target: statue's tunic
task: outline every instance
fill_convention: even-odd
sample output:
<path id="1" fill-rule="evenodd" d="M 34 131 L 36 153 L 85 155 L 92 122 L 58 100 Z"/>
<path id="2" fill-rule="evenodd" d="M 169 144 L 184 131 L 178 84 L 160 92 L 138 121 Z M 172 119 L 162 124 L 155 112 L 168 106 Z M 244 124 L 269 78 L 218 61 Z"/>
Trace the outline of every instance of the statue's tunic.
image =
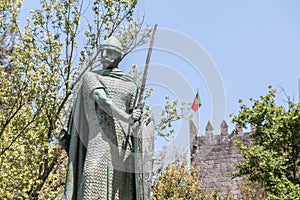
<path id="1" fill-rule="evenodd" d="M 84 101 L 83 109 L 76 110 L 79 115 L 85 115 L 85 120 L 88 124 L 84 131 L 80 128 L 78 133 L 81 145 L 86 146 L 86 151 L 85 158 L 82 159 L 84 164 L 79 163 L 83 170 L 77 170 L 84 175 L 76 174 L 74 165 L 73 168 L 73 172 L 68 172 L 69 179 L 73 179 L 73 186 L 68 187 L 74 192 L 66 191 L 67 197 L 69 192 L 69 199 L 84 199 L 88 200 L 99 199 L 103 200 L 108 199 L 112 199 L 116 200 L 120 199 L 129 200 L 134 199 L 134 160 L 132 140 L 131 136 L 132 134 L 131 128 L 128 123 L 122 121 L 112 116 L 112 113 L 106 113 L 100 108 L 93 98 L 93 90 L 101 88 L 105 90 L 107 96 L 122 110 L 129 114 L 135 105 L 137 88 L 136 84 L 129 79 L 122 77 L 101 76 L 91 72 L 89 72 L 83 79 L 81 91 L 81 97 L 80 101 Z M 72 157 L 71 152 L 76 146 L 72 146 L 72 138 L 71 140 L 69 166 L 72 165 Z"/>

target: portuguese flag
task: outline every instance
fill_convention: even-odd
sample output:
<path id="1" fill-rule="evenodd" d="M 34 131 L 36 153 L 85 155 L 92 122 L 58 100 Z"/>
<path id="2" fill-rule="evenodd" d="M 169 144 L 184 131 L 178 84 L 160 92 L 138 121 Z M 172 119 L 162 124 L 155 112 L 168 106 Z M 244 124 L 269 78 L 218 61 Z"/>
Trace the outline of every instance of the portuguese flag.
<path id="1" fill-rule="evenodd" d="M 193 102 L 191 106 L 191 107 L 194 111 L 195 113 L 198 109 L 199 108 L 200 108 L 202 104 L 201 105 L 201 101 L 199 93 L 197 91 L 197 93 Z"/>

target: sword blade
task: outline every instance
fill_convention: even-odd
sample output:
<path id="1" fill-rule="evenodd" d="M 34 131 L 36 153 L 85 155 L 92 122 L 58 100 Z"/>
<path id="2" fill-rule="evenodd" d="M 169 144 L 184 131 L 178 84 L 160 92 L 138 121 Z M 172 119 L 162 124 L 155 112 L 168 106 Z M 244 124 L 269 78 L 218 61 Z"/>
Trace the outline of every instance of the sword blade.
<path id="1" fill-rule="evenodd" d="M 148 52 L 146 60 L 145 67 L 143 74 L 142 81 L 140 89 L 140 94 L 138 102 L 138 107 L 142 108 L 143 106 L 143 102 L 145 87 L 148 75 L 149 68 L 151 55 L 152 55 L 153 46 L 155 37 L 155 34 L 157 29 L 157 25 L 156 23 L 153 29 L 152 35 Z"/>

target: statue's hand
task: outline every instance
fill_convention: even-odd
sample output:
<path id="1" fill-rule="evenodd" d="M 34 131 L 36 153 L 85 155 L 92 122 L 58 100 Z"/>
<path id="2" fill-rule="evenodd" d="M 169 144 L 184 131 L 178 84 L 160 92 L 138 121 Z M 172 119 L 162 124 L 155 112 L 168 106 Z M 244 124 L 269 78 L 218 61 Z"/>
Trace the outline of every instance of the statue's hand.
<path id="1" fill-rule="evenodd" d="M 134 122 L 139 120 L 141 116 L 142 112 L 140 109 L 134 109 L 130 117 L 130 121 L 129 122 L 130 124 L 134 123 Z"/>

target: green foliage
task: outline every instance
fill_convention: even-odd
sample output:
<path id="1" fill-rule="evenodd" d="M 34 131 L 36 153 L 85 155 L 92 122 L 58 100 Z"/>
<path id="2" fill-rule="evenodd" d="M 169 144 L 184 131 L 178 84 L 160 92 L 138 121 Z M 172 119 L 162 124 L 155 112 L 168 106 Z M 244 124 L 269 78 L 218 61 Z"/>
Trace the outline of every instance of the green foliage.
<path id="1" fill-rule="evenodd" d="M 276 91 L 270 87 L 269 93 L 257 100 L 250 99 L 253 104 L 251 107 L 241 104 L 239 114 L 233 117 L 233 122 L 242 124 L 244 127 L 250 124 L 255 127 L 255 131 L 251 136 L 252 144 L 251 146 L 247 146 L 240 141 L 236 143 L 241 150 L 242 156 L 247 159 L 236 167 L 240 171 L 235 175 L 240 176 L 247 175 L 251 181 L 260 183 L 270 195 L 270 198 L 275 199 L 297 199 L 300 195 L 299 164 L 300 158 L 300 104 L 296 104 L 288 100 L 288 108 L 286 109 L 282 106 L 276 105 L 275 100 Z"/>
<path id="2" fill-rule="evenodd" d="M 239 198 L 242 200 L 255 200 L 259 199 L 260 200 L 266 199 L 270 196 L 268 194 L 263 187 L 260 186 L 262 185 L 256 182 L 250 182 L 247 177 L 243 177 L 243 182 L 239 187 L 240 192 L 241 196 Z"/>
<path id="3" fill-rule="evenodd" d="M 196 175 L 191 174 L 191 171 L 195 171 L 193 169 L 189 170 L 186 160 L 179 162 L 174 162 L 163 171 L 161 173 L 157 179 L 154 185 L 153 189 L 153 193 L 154 199 L 161 200 L 168 199 L 172 199 L 176 200 L 181 199 L 203 199 L 203 194 L 199 193 L 200 187 L 200 183 L 197 179 Z"/>
<path id="4" fill-rule="evenodd" d="M 4 66 L 4 65 L 8 66 L 13 58 L 11 56 L 13 46 L 15 38 L 18 33 L 17 19 L 18 19 L 19 10 L 22 5 L 23 1 L 17 0 L 13 0 L 15 1 L 1 1 L 0 8 L 0 64 Z"/>
<path id="5" fill-rule="evenodd" d="M 185 111 L 188 110 L 184 107 L 187 105 L 183 102 L 180 107 L 178 104 L 178 100 L 172 101 L 171 100 L 169 96 L 166 96 L 165 99 L 166 101 L 165 108 L 162 112 L 162 117 L 159 123 L 157 124 L 156 125 L 156 132 L 157 130 L 159 136 L 164 137 L 168 142 L 170 139 L 170 138 L 174 132 L 174 130 L 172 127 L 173 123 L 176 121 L 181 119 L 185 117 L 186 115 Z"/>
<path id="6" fill-rule="evenodd" d="M 31 17 L 27 19 L 25 29 L 19 31 L 18 20 L 25 20 L 17 18 L 23 1 L 17 0 L 12 1 L 5 1 L 0 4 L 0 80 L 0 161 L 0 197 L 6 199 L 62 199 L 65 179 L 67 157 L 60 147 L 58 138 L 69 108 L 67 105 L 72 101 L 72 92 L 82 74 L 79 73 L 93 63 L 94 58 L 90 56 L 97 52 L 97 47 L 105 37 L 115 34 L 124 35 L 123 40 L 128 50 L 134 46 L 141 43 L 131 40 L 139 32 L 134 28 L 138 28 L 142 25 L 133 18 L 133 11 L 138 1 L 132 0 L 112 1 L 98 0 L 92 1 L 92 8 L 83 7 L 83 1 L 73 0 L 69 1 L 57 0 L 40 0 L 40 9 L 34 9 L 31 13 Z M 80 25 L 81 20 L 90 8 L 93 18 L 89 17 L 92 21 L 86 26 Z M 125 34 L 130 28 L 135 30 Z M 84 47 L 77 45 L 82 43 Z"/>
<path id="7" fill-rule="evenodd" d="M 176 156 L 177 159 L 169 164 L 167 167 L 160 166 L 157 170 L 155 174 L 155 178 L 152 190 L 154 200 L 166 200 L 164 199 L 173 200 L 183 200 L 187 199 L 192 200 L 221 200 L 232 199 L 229 197 L 221 197 L 217 191 L 213 191 L 210 195 L 203 192 L 202 187 L 202 183 L 199 179 L 199 171 L 193 166 L 189 166 L 187 157 L 177 153 Z M 164 155 L 161 156 L 164 157 Z"/>

